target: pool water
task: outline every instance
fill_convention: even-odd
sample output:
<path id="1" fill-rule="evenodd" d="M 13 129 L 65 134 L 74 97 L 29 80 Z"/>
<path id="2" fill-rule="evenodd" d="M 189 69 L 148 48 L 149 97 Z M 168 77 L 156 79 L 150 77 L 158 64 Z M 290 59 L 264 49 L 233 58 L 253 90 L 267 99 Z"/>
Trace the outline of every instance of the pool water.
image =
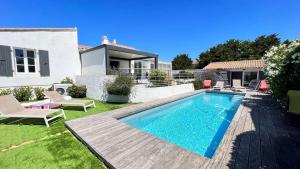
<path id="1" fill-rule="evenodd" d="M 244 96 L 237 95 L 213 93 L 204 92 L 194 96 L 183 99 L 167 104 L 120 119 L 121 121 L 167 141 L 198 154 L 211 158 L 216 150 L 226 131 L 238 108 Z"/>

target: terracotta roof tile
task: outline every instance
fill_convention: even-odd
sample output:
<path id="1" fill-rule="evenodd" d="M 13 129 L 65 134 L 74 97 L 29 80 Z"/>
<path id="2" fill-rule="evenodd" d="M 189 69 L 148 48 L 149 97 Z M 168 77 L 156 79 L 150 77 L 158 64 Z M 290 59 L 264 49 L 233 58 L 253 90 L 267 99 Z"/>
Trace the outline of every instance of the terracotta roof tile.
<path id="1" fill-rule="evenodd" d="M 202 69 L 246 69 L 255 68 L 260 69 L 265 67 L 265 63 L 264 60 L 260 59 L 262 60 L 247 60 L 235 61 L 217 62 L 213 62 L 209 64 L 205 67 Z"/>

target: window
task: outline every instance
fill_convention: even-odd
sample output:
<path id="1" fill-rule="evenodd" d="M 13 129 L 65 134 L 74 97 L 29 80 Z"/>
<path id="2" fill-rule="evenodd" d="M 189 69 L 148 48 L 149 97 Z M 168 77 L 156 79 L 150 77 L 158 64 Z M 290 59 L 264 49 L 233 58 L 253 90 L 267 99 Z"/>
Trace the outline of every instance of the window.
<path id="1" fill-rule="evenodd" d="M 33 50 L 28 49 L 24 49 L 16 48 L 15 51 L 15 57 L 16 69 L 17 73 L 35 73 L 36 71 L 36 63 L 35 51 Z"/>
<path id="2" fill-rule="evenodd" d="M 17 72 L 25 72 L 25 65 L 24 58 L 24 54 L 22 49 L 15 49 L 16 64 L 16 68 Z"/>

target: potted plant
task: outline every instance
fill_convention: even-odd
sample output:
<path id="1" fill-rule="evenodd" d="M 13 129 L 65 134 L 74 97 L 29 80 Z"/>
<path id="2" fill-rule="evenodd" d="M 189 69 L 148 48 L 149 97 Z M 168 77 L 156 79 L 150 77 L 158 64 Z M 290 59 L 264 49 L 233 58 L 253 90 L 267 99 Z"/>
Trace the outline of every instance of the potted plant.
<path id="1" fill-rule="evenodd" d="M 108 95 L 107 100 L 107 102 L 118 103 L 128 103 L 130 94 L 131 94 L 131 90 L 133 85 L 132 79 L 129 77 L 124 75 L 120 75 L 112 82 L 110 81 L 106 83 L 106 87 Z"/>

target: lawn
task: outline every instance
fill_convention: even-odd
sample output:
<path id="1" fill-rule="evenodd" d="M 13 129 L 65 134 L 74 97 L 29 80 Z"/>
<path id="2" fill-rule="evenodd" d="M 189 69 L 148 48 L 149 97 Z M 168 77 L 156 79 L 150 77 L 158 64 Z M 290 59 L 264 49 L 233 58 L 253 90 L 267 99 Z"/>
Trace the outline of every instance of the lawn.
<path id="1" fill-rule="evenodd" d="M 0 119 L 0 168 L 56 168 L 105 168 L 105 166 L 82 144 L 68 131 L 64 125 L 64 118 L 50 123 L 50 127 L 48 128 L 44 125 L 44 121 L 39 119 Z M 65 111 L 68 120 L 86 116 L 127 106 L 129 104 L 111 104 L 95 101 L 97 107 L 88 109 L 88 112 L 84 112 L 81 107 L 62 107 Z M 8 150 L 12 146 L 16 146 L 18 147 Z"/>

